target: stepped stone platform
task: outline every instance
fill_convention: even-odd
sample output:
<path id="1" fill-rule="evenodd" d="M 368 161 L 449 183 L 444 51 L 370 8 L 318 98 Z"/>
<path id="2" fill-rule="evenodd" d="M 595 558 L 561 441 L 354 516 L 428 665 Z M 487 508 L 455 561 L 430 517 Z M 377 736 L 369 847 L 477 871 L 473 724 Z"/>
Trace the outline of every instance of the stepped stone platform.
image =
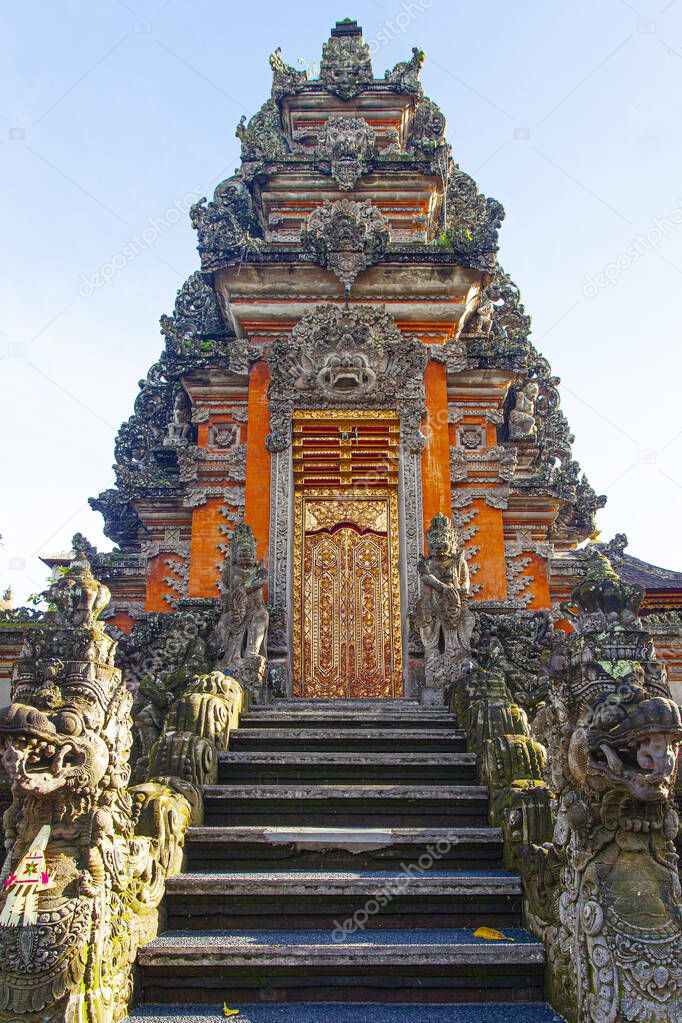
<path id="1" fill-rule="evenodd" d="M 207 824 L 224 824 L 233 823 L 258 824 L 265 818 L 275 824 L 297 823 L 303 815 L 313 824 L 365 825 L 375 823 L 391 826 L 426 824 L 450 820 L 469 825 L 484 825 L 487 819 L 488 793 L 484 787 L 472 785 L 452 786 L 366 785 L 309 785 L 299 784 L 261 785 L 253 784 L 240 786 L 217 785 L 205 787 L 205 819 Z"/>
<path id="2" fill-rule="evenodd" d="M 254 1023 L 337 1020 L 341 1023 L 476 1023 L 496 1020 L 552 1023 L 559 1019 L 543 1002 L 544 949 L 521 925 L 522 892 L 518 876 L 502 869 L 502 833 L 488 823 L 488 789 L 478 784 L 476 756 L 466 753 L 464 734 L 450 712 L 420 708 L 414 701 L 279 701 L 243 716 L 220 763 L 219 783 L 205 788 L 205 823 L 187 833 L 187 871 L 169 880 L 165 903 L 167 931 L 143 948 L 137 956 L 144 1004 L 130 1020 L 221 1019 L 223 1003 L 240 1009 L 239 1019 Z M 506 937 L 500 941 L 476 939 L 473 931 L 480 926 L 497 927 Z"/>
<path id="3" fill-rule="evenodd" d="M 493 942 L 476 939 L 470 929 L 413 929 L 408 930 L 310 931 L 243 931 L 167 932 L 148 944 L 138 956 L 150 1002 L 192 1002 L 199 993 L 221 1000 L 230 991 L 233 999 L 246 1001 L 250 992 L 268 990 L 274 1001 L 306 1002 L 332 999 L 336 992 L 346 1001 L 410 1002 L 427 995 L 429 1002 L 506 1000 L 514 995 L 528 1001 L 541 1000 L 544 966 L 544 948 L 524 930 L 509 928 L 506 940 Z"/>
<path id="4" fill-rule="evenodd" d="M 264 753 L 244 751 L 240 753 L 232 752 L 220 754 L 219 782 L 257 781 L 262 784 L 297 781 L 324 784 L 365 781 L 391 783 L 406 782 L 418 777 L 420 785 L 458 781 L 476 782 L 476 756 L 469 753 L 432 753 L 428 752 L 378 753 L 311 751 L 268 752 Z"/>
<path id="5" fill-rule="evenodd" d="M 334 718 L 327 728 L 289 725 L 284 718 L 277 727 L 241 727 L 231 735 L 231 750 L 236 751 L 248 750 L 265 751 L 324 751 L 353 750 L 361 753 L 415 751 L 426 748 L 430 752 L 466 752 L 466 739 L 463 730 L 454 728 L 451 720 L 450 727 L 420 729 L 407 722 L 395 723 L 378 720 L 372 723 L 373 727 L 361 727 L 355 722 L 344 727 L 339 726 Z"/>

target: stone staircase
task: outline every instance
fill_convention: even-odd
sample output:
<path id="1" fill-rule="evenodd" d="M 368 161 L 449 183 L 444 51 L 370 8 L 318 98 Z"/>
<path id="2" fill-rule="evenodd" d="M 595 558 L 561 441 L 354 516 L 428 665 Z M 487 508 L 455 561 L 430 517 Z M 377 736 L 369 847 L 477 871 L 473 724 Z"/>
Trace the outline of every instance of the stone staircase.
<path id="1" fill-rule="evenodd" d="M 167 930 L 139 953 L 142 1005 L 131 1015 L 135 1020 L 220 1019 L 224 1003 L 239 1010 L 244 1023 L 299 1021 L 477 1023 L 497 1020 L 543 1023 L 559 1019 L 543 1002 L 543 946 L 520 927 L 521 889 L 519 878 L 502 869 L 502 832 L 488 826 L 486 790 L 477 784 L 475 756 L 465 751 L 465 738 L 451 714 L 406 701 L 328 701 L 280 700 L 271 708 L 256 708 L 243 717 L 221 759 L 219 784 L 205 789 L 205 825 L 188 833 L 188 871 L 169 880 L 166 898 Z M 480 940 L 472 934 L 479 925 L 503 930 L 510 940 Z"/>

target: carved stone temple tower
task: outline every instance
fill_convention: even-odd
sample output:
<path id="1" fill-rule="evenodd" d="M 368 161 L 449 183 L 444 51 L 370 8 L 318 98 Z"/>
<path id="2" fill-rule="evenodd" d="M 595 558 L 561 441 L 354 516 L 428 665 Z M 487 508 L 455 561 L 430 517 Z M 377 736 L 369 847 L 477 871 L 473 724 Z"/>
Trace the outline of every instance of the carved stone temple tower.
<path id="1" fill-rule="evenodd" d="M 191 210 L 202 266 L 179 291 L 173 315 L 161 317 L 165 349 L 140 386 L 133 416 L 122 426 L 115 445 L 117 485 L 93 501 L 119 551 L 100 557 L 96 567 L 113 592 L 110 622 L 127 634 L 135 624 L 179 608 L 210 616 L 219 601 L 221 565 L 236 523 L 249 525 L 267 570 L 268 658 L 276 692 L 309 697 L 385 697 L 415 694 L 424 682 L 424 628 L 417 627 L 426 533 L 436 514 L 454 522 L 454 556 L 466 562 L 468 579 L 455 602 L 501 611 L 551 610 L 554 622 L 584 567 L 574 548 L 595 530 L 595 512 L 602 504 L 571 456 L 571 432 L 559 407 L 558 380 L 529 340 L 530 323 L 515 285 L 497 262 L 498 232 L 505 211 L 453 162 L 442 113 L 418 83 L 422 52 L 375 79 L 360 27 L 348 20 L 337 24 L 324 48 L 319 78 L 310 79 L 272 54 L 272 95 L 253 118 L 236 129 L 242 143 L 241 169 Z"/>
<path id="2" fill-rule="evenodd" d="M 9 706 L 0 706 L 0 790 L 6 858 L 0 870 L 0 1023 L 173 1023 L 182 1018 L 214 1023 L 223 1008 L 249 1023 L 391 1022 L 558 1023 L 552 1005 L 571 1023 L 679 1023 L 682 1018 L 682 902 L 676 786 L 682 719 L 668 679 L 682 688 L 682 577 L 626 555 L 626 537 L 588 545 L 601 504 L 572 456 L 570 429 L 559 407 L 558 380 L 529 340 L 530 324 L 514 284 L 496 261 L 502 212 L 453 161 L 441 113 L 420 86 L 421 51 L 377 80 L 358 24 L 344 20 L 324 46 L 319 78 L 311 79 L 272 56 L 272 96 L 248 123 L 240 123 L 241 169 L 191 210 L 202 261 L 161 323 L 165 344 L 116 440 L 116 486 L 92 501 L 117 548 L 101 555 L 78 534 L 68 563 L 45 595 L 46 610 L 0 607 L 0 664 L 14 662 Z"/>

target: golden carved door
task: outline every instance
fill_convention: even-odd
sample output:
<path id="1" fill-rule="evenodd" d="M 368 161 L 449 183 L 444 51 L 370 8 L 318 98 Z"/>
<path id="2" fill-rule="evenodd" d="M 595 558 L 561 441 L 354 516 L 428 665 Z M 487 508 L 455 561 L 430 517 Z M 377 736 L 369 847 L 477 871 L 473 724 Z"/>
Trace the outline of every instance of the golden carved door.
<path id="1" fill-rule="evenodd" d="M 397 498 L 394 492 L 376 493 L 371 496 L 305 491 L 296 494 L 294 560 L 294 694 L 303 697 L 335 698 L 352 697 L 378 698 L 402 696 L 402 662 L 398 562 Z"/>
<path id="2" fill-rule="evenodd" d="M 380 698 L 402 696 L 402 662 L 399 572 L 398 507 L 397 493 L 400 425 L 395 412 L 359 410 L 341 413 L 330 410 L 294 412 L 293 464 L 295 487 L 293 608 L 294 633 L 293 654 L 294 696 L 330 698 L 358 697 Z"/>

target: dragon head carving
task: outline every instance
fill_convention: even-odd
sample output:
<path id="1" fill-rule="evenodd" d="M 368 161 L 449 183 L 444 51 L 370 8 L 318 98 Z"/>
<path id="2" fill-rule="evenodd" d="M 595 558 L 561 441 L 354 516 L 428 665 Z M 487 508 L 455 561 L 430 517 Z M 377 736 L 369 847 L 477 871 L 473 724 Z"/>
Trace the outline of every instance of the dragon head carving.
<path id="1" fill-rule="evenodd" d="M 682 737 L 682 723 L 679 707 L 671 700 L 661 696 L 650 696 L 638 682 L 625 682 L 583 712 L 571 737 L 568 750 L 568 768 L 579 786 L 594 793 L 617 789 L 639 802 L 656 802 L 665 800 L 670 796 L 675 780 L 677 753 Z"/>
<path id="2" fill-rule="evenodd" d="M 102 787 L 118 789 L 128 782 L 127 751 L 120 749 L 120 736 L 124 731 L 131 698 L 121 686 L 120 673 L 112 666 L 113 642 L 97 619 L 109 602 L 109 590 L 94 578 L 85 554 L 79 553 L 68 572 L 50 588 L 47 594 L 51 607 L 44 626 L 28 634 L 13 679 L 13 703 L 0 710 L 0 759 L 12 782 L 13 796 L 42 800 L 57 799 L 61 806 L 88 793 L 93 796 Z"/>
<path id="3" fill-rule="evenodd" d="M 100 785 L 109 764 L 109 750 L 105 742 L 93 727 L 93 721 L 83 708 L 72 702 L 63 704 L 48 713 L 38 707 L 21 703 L 14 703 L 0 711 L 0 736 L 4 745 L 2 763 L 11 780 L 13 794 L 21 796 L 46 797 L 65 789 L 72 791 L 92 789 Z"/>

